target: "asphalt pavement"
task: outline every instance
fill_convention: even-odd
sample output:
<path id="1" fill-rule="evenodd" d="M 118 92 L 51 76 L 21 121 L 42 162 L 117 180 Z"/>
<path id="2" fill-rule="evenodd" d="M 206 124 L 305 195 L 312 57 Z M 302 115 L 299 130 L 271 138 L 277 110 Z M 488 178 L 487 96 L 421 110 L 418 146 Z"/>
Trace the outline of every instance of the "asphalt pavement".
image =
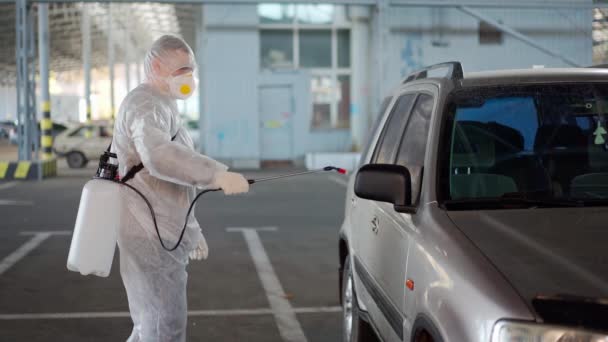
<path id="1" fill-rule="evenodd" d="M 198 202 L 196 214 L 203 227 L 210 249 L 209 259 L 201 262 L 191 262 L 189 266 L 188 302 L 189 308 L 188 341 L 245 341 L 249 342 L 298 341 L 341 341 L 341 313 L 339 305 L 337 241 L 344 208 L 345 178 L 326 173 L 253 185 L 249 194 L 231 197 L 216 193 L 207 195 Z M 125 293 L 120 277 L 116 258 L 109 278 L 82 275 L 66 270 L 66 261 L 81 190 L 94 170 L 92 166 L 80 171 L 61 169 L 58 177 L 40 182 L 0 183 L 0 341 L 126 341 L 132 327 Z M 258 178 L 281 172 L 244 172 L 250 178 Z"/>

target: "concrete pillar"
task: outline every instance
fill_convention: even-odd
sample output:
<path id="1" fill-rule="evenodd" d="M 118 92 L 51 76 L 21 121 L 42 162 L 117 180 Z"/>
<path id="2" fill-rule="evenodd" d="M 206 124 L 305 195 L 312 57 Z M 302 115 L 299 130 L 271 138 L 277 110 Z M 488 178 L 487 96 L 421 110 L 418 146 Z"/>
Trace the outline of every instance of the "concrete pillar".
<path id="1" fill-rule="evenodd" d="M 130 60 L 131 56 L 128 48 L 126 48 L 124 52 L 124 56 L 125 60 L 124 59 L 125 74 L 125 78 L 127 94 L 131 89 L 131 69 Z"/>
<path id="2" fill-rule="evenodd" d="M 116 109 L 115 106 L 115 75 L 114 71 L 115 63 L 115 50 L 113 29 L 112 25 L 113 17 L 113 6 L 110 2 L 108 9 L 108 26 L 107 30 L 108 42 L 108 62 L 110 85 L 110 100 L 111 116 L 112 122 L 115 118 Z"/>
<path id="3" fill-rule="evenodd" d="M 349 12 L 352 25 L 351 32 L 351 67 L 352 71 L 351 82 L 351 134 L 353 147 L 358 151 L 362 148 L 369 129 L 370 104 L 370 93 L 369 95 L 370 83 L 369 72 L 370 58 L 369 54 L 370 48 L 370 7 L 366 6 L 349 6 Z"/>
<path id="4" fill-rule="evenodd" d="M 20 161 L 28 161 L 32 159 L 31 149 L 33 140 L 32 132 L 38 131 L 31 128 L 35 121 L 31 119 L 35 109 L 32 102 L 33 85 L 32 80 L 31 59 L 32 55 L 31 50 L 32 30 L 30 8 L 26 0 L 16 0 L 15 5 L 16 16 L 15 18 L 16 40 L 16 57 L 17 77 L 16 81 L 17 103 L 17 117 L 18 143 L 18 157 Z"/>
<path id="5" fill-rule="evenodd" d="M 40 143 L 42 148 L 42 159 L 48 160 L 53 158 L 52 146 L 53 142 L 51 112 L 51 106 L 49 88 L 49 32 L 48 9 L 48 4 L 41 2 L 38 6 L 38 47 L 39 59 L 40 81 L 40 105 L 42 116 L 40 124 L 41 128 L 41 139 Z"/>
<path id="6" fill-rule="evenodd" d="M 196 141 L 199 152 L 205 153 L 203 140 L 205 135 L 203 131 L 205 125 L 206 105 L 204 87 L 204 72 L 206 60 L 204 59 L 205 33 L 205 27 L 203 11 L 205 6 L 201 5 L 198 11 L 195 37 L 196 41 L 195 48 L 196 50 L 195 55 L 197 59 L 198 69 L 198 77 L 199 81 L 197 94 L 198 98 L 199 128 L 200 133 L 199 136 L 199 141 Z"/>
<path id="7" fill-rule="evenodd" d="M 137 85 L 141 84 L 142 83 L 141 72 L 141 61 L 139 57 L 136 57 L 136 75 Z"/>
<path id="8" fill-rule="evenodd" d="M 377 4 L 373 9 L 372 26 L 373 32 L 372 45 L 370 50 L 372 51 L 372 59 L 371 63 L 373 72 L 370 75 L 371 93 L 370 107 L 377 110 L 392 85 L 386 85 L 387 73 L 391 71 L 385 67 L 389 62 L 387 56 L 387 42 L 390 36 L 390 21 L 389 15 L 390 7 L 389 0 L 377 0 Z M 372 112 L 372 119 L 376 113 Z"/>
<path id="9" fill-rule="evenodd" d="M 91 36 L 90 31 L 91 27 L 90 18 L 87 5 L 86 4 L 82 6 L 82 17 L 81 21 L 82 29 L 82 53 L 84 76 L 84 94 L 86 106 L 86 120 L 87 124 L 91 124 L 91 115 L 92 111 L 91 104 Z M 92 132 L 87 130 L 87 137 L 92 136 Z"/>

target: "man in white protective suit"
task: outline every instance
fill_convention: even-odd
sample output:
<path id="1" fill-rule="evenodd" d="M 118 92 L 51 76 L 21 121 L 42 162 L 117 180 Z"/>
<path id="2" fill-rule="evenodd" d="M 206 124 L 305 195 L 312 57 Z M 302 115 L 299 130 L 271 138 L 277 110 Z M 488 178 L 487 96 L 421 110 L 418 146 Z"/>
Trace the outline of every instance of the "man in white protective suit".
<path id="1" fill-rule="evenodd" d="M 228 172 L 226 166 L 195 151 L 192 140 L 182 125 L 176 103 L 176 99 L 186 99 L 194 93 L 197 81 L 195 77 L 197 68 L 192 50 L 182 39 L 172 36 L 163 36 L 154 42 L 144 60 L 145 81 L 127 95 L 121 105 L 116 119 L 112 149 L 118 155 L 120 176 L 130 178 L 127 182 L 147 197 L 156 214 L 157 227 L 165 245 L 169 250 L 178 241 L 188 208 L 196 193 L 197 188 L 220 188 L 227 194 L 245 193 L 250 189 L 247 180 L 240 174 Z M 130 312 L 134 327 L 128 342 L 177 342 L 186 340 L 187 310 L 187 274 L 186 269 L 189 259 L 207 259 L 208 248 L 200 227 L 193 214 L 189 217 L 186 231 L 179 247 L 173 251 L 169 251 L 161 246 L 152 216 L 146 203 L 131 189 L 123 186 L 121 192 L 125 205 L 118 234 L 118 244 L 120 252 L 120 272 L 127 294 Z M 140 163 L 144 167 L 132 177 L 133 172 L 128 172 Z"/>

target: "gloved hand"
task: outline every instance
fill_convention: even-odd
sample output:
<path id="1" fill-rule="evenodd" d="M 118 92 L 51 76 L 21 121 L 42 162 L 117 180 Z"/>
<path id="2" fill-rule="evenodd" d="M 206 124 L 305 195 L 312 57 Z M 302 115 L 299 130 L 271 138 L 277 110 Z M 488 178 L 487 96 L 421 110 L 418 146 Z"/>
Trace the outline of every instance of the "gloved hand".
<path id="1" fill-rule="evenodd" d="M 249 190 L 249 184 L 247 180 L 241 174 L 230 172 L 224 171 L 226 172 L 219 172 L 216 176 L 214 182 L 214 186 L 223 190 L 226 195 L 230 195 L 243 193 L 247 193 Z"/>
<path id="2" fill-rule="evenodd" d="M 206 240 L 202 234 L 202 232 L 200 235 L 199 242 L 196 248 L 189 253 L 189 258 L 193 260 L 200 260 L 207 259 L 209 250 L 207 245 Z"/>

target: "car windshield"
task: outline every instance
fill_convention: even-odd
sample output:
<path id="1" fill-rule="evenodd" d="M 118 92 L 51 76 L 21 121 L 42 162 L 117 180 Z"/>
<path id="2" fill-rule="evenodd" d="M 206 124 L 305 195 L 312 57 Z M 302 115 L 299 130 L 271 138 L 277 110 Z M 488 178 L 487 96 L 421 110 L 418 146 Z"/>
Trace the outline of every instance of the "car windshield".
<path id="1" fill-rule="evenodd" d="M 532 201 L 554 206 L 562 206 L 566 203 L 605 205 L 608 199 L 608 84 L 590 84 L 536 85 L 532 86 L 480 88 L 465 90 L 455 93 L 449 105 L 449 138 L 446 144 L 447 150 L 444 171 L 444 193 L 448 194 L 448 202 L 499 202 L 516 199 Z"/>

